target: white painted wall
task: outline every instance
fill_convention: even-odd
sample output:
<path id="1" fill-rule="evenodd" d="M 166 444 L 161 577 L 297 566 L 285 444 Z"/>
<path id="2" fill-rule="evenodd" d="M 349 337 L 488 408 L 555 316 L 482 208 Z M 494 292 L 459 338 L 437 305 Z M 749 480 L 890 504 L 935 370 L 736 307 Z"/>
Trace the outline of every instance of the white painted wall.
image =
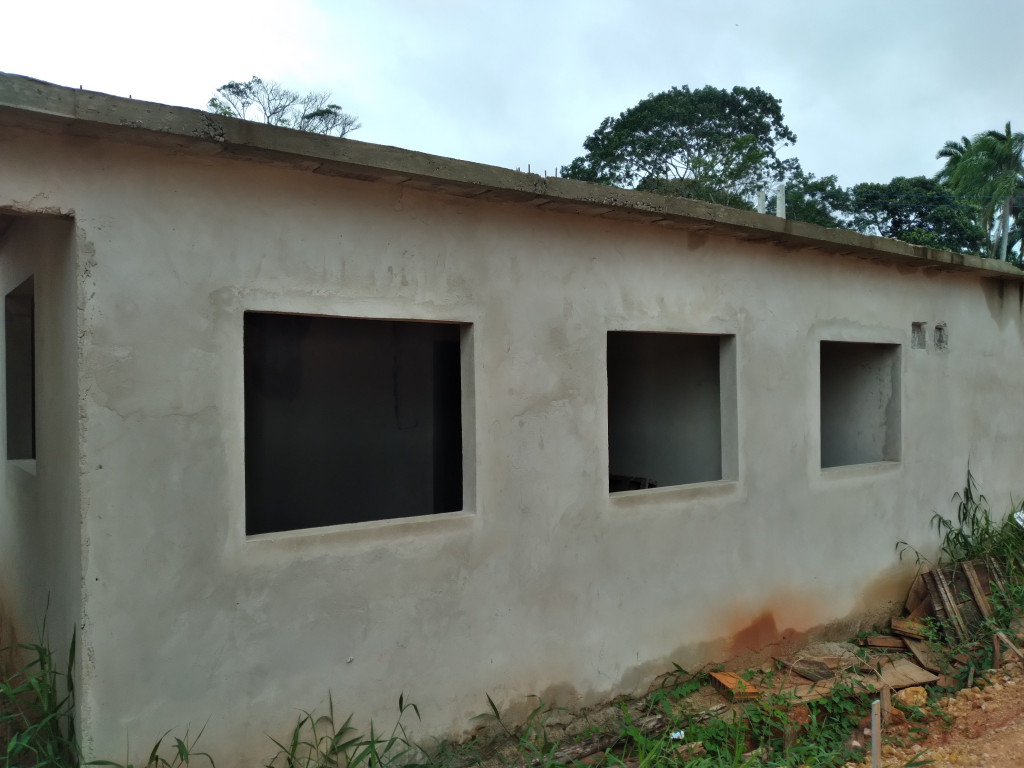
<path id="1" fill-rule="evenodd" d="M 251 765 L 273 751 L 266 735 L 286 735 L 299 708 L 317 707 L 331 690 L 337 710 L 387 721 L 402 691 L 424 714 L 419 733 L 460 732 L 486 707 L 485 692 L 501 706 L 521 705 L 528 693 L 571 707 L 642 686 L 674 661 L 686 666 L 739 651 L 746 640 L 773 640 L 862 616 L 904 590 L 910 565 L 895 558 L 898 538 L 927 545 L 931 512 L 946 509 L 969 460 L 988 497 L 999 509 L 1020 486 L 1022 309 L 1019 289 L 968 274 L 930 272 L 716 236 L 457 198 L 270 167 L 9 130 L 1 152 L 0 207 L 44 204 L 75 212 L 80 270 L 81 505 L 84 522 L 81 724 L 94 754 L 121 757 L 127 733 L 142 750 L 165 730 L 208 722 L 203 742 L 222 766 Z M 249 310 L 469 323 L 463 342 L 465 511 L 436 516 L 245 538 L 242 317 Z M 727 480 L 608 495 L 607 336 L 609 329 L 728 335 L 734 374 L 721 377 L 736 406 L 723 410 Z M 819 361 L 822 339 L 899 344 L 902 395 L 900 460 L 821 470 Z M 910 349 L 911 322 L 948 323 L 949 349 Z M 57 484 L 63 497 L 79 492 L 67 474 Z M 67 291 L 57 299 L 63 317 L 72 303 Z"/>

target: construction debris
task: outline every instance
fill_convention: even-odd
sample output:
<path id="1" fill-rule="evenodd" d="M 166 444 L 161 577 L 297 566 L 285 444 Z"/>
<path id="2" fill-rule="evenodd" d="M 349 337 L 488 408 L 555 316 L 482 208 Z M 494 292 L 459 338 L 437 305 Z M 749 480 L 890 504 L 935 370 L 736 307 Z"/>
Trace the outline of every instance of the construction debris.
<path id="1" fill-rule="evenodd" d="M 901 727 L 907 716 L 893 705 L 924 707 L 928 697 L 924 686 L 936 685 L 953 691 L 966 676 L 968 690 L 976 680 L 981 687 L 990 680 L 991 670 L 974 670 L 979 645 L 991 643 L 994 668 L 1011 655 L 1017 664 L 1024 664 L 1024 653 L 1015 643 L 1024 633 L 1012 639 L 1014 631 L 994 631 L 992 594 L 1005 588 L 1006 582 L 998 566 L 991 558 L 921 571 L 909 589 L 903 616 L 891 618 L 890 634 L 875 633 L 857 638 L 857 645 L 820 642 L 792 655 L 775 657 L 775 664 L 739 674 L 721 670 L 697 673 L 712 685 L 702 685 L 679 704 L 679 711 L 667 716 L 633 714 L 631 724 L 641 735 L 674 741 L 673 758 L 682 764 L 707 752 L 701 741 L 685 741 L 691 727 L 713 718 L 733 719 L 742 716 L 747 704 L 755 702 L 775 711 L 781 706 L 785 715 L 777 732 L 788 746 L 794 744 L 812 717 L 807 703 L 826 698 L 863 697 L 878 698 L 879 728 Z M 545 761 L 592 763 L 593 755 L 611 750 L 625 751 L 626 729 L 617 728 L 562 747 L 548 756 L 520 764 L 518 768 L 538 768 Z M 624 768 L 640 768 L 640 761 L 631 757 L 622 761 Z M 745 753 L 751 759 L 764 753 L 764 746 Z M 864 742 L 862 723 L 852 737 Z M 954 654 L 948 648 L 967 651 Z"/>
<path id="2" fill-rule="evenodd" d="M 733 701 L 752 701 L 760 697 L 762 691 L 749 682 L 738 675 L 730 672 L 712 672 L 710 676 L 717 687 Z"/>

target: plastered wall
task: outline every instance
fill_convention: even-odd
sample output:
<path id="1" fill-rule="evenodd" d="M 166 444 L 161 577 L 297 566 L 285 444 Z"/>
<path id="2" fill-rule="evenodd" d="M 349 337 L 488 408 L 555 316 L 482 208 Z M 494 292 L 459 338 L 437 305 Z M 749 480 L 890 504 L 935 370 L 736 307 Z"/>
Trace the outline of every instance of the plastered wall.
<path id="1" fill-rule="evenodd" d="M 28 215 L 18 218 L 0 241 L 0 291 L 5 296 L 32 278 L 34 290 L 35 416 L 35 459 L 22 440 L 14 450 L 17 459 L 5 457 L 0 486 L 3 507 L 0 516 L 0 638 L 1 644 L 38 642 L 44 630 L 61 671 L 65 671 L 71 637 L 81 619 L 82 546 L 79 511 L 77 332 L 76 242 L 73 221 L 51 215 Z M 17 398 L 20 412 L 12 415 L 20 424 L 32 423 L 24 398 Z M 6 449 L 6 420 L 0 434 Z M 0 375 L 0 386 L 6 387 L 6 375 Z M 17 659 L 7 658 L 5 663 L 17 664 Z M 3 420 L 11 418 L 4 407 Z M 6 390 L 0 402 L 6 403 Z"/>
<path id="2" fill-rule="evenodd" d="M 642 687 L 674 662 L 687 666 L 836 625 L 839 633 L 904 591 L 912 565 L 897 561 L 894 542 L 932 543 L 929 518 L 947 506 L 968 461 L 997 509 L 1019 488 L 1022 301 L 1017 288 L 972 276 L 919 270 L 702 234 L 467 200 L 247 163 L 162 155 L 154 149 L 24 134 L 4 156 L 0 206 L 37 194 L 75 216 L 81 333 L 47 373 L 77 358 L 81 416 L 75 479 L 65 471 L 57 484 L 63 497 L 82 493 L 81 725 L 92 755 L 121 756 L 125 739 L 146 746 L 166 730 L 207 723 L 203 741 L 221 766 L 252 765 L 274 751 L 266 735 L 287 735 L 298 709 L 317 707 L 331 691 L 336 710 L 389 725 L 401 693 L 420 707 L 419 734 L 462 733 L 491 698 L 502 707 L 522 707 L 528 693 L 571 708 Z M 462 322 L 464 509 L 435 516 L 248 537 L 245 533 L 243 314 L 250 311 Z M 612 329 L 730 336 L 722 387 L 735 401 L 723 410 L 723 480 L 609 495 L 607 335 Z M 821 470 L 820 341 L 900 344 L 900 461 Z M 910 349 L 911 322 L 948 325 L 948 348 Z M 68 292 L 52 298 L 70 316 Z"/>

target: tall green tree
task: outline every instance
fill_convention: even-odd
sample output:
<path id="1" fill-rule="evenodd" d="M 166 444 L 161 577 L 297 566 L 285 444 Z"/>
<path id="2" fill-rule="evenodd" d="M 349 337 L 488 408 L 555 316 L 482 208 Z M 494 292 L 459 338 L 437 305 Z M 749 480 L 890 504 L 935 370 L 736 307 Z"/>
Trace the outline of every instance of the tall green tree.
<path id="1" fill-rule="evenodd" d="M 736 204 L 743 199 L 747 208 L 754 191 L 782 180 L 786 169 L 776 150 L 795 142 L 797 136 L 785 125 L 780 100 L 758 88 L 735 87 L 728 91 L 709 86 L 693 91 L 686 85 L 651 95 L 617 117 L 607 117 L 584 143 L 586 153 L 560 169 L 562 176 L 618 186 L 643 188 L 726 204 Z"/>
<path id="2" fill-rule="evenodd" d="M 847 226 L 846 214 L 850 206 L 850 193 L 839 185 L 835 174 L 819 178 L 813 174 L 804 172 L 796 159 L 786 160 L 788 166 L 785 191 L 786 205 L 786 218 L 816 224 L 827 227 L 836 228 Z"/>
<path id="3" fill-rule="evenodd" d="M 1013 219 L 1020 216 L 1022 207 L 1014 202 L 1024 191 L 1024 134 L 1012 131 L 1011 123 L 1007 122 L 1003 131 L 990 131 L 977 134 L 971 139 L 964 138 L 959 142 L 948 142 L 937 152 L 937 157 L 946 160 L 946 165 L 939 175 L 957 195 L 977 200 L 982 207 L 985 220 L 994 231 L 994 254 L 1004 261 L 1008 257 Z M 1016 231 L 1020 232 L 1020 222 L 1016 222 Z"/>
<path id="4" fill-rule="evenodd" d="M 897 177 L 886 183 L 860 183 L 850 189 L 848 208 L 852 227 L 860 232 L 898 239 L 915 244 L 962 253 L 978 253 L 984 250 L 988 241 L 983 212 L 979 206 L 963 201 L 938 179 L 919 177 Z"/>
<path id="5" fill-rule="evenodd" d="M 360 127 L 357 117 L 344 112 L 342 106 L 332 103 L 330 92 L 309 92 L 305 96 L 274 81 L 267 81 L 255 76 L 246 82 L 232 81 L 221 86 L 207 104 L 208 112 L 316 133 L 343 137 Z"/>

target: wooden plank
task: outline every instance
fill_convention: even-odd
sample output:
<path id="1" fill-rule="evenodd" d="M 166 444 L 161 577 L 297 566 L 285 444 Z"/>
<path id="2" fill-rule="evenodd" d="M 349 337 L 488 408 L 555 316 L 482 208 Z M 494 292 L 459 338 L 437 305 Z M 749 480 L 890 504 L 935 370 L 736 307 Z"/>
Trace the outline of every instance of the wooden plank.
<path id="1" fill-rule="evenodd" d="M 798 702 L 804 703 L 830 697 L 837 683 L 844 685 L 851 694 L 881 692 L 887 685 L 892 691 L 917 685 L 925 685 L 935 683 L 939 677 L 904 658 L 899 658 L 894 660 L 885 660 L 880 663 L 874 672 L 845 674 L 835 680 L 824 680 L 812 684 L 794 685 L 781 688 L 778 692 Z"/>
<path id="2" fill-rule="evenodd" d="M 906 646 L 903 638 L 898 636 L 888 635 L 873 635 L 858 640 L 858 644 L 869 647 L 887 648 L 905 650 Z"/>
<path id="3" fill-rule="evenodd" d="M 1000 631 L 995 633 L 995 637 L 1005 645 L 1010 652 L 1018 658 L 1018 660 L 1024 662 L 1024 655 L 1012 642 L 1005 633 Z"/>
<path id="4" fill-rule="evenodd" d="M 930 597 L 921 601 L 917 607 L 906 616 L 907 619 L 916 622 L 933 614 L 933 606 Z"/>
<path id="5" fill-rule="evenodd" d="M 751 683 L 731 672 L 712 672 L 711 676 L 716 685 L 735 701 L 748 701 L 756 699 L 763 692 Z"/>
<path id="6" fill-rule="evenodd" d="M 810 684 L 793 685 L 780 689 L 779 693 L 797 702 L 804 703 L 830 697 L 837 683 L 845 685 L 851 694 L 859 692 L 872 692 L 878 688 L 874 679 L 868 679 L 861 675 L 842 676 L 839 681 L 833 680 L 825 680 Z"/>
<path id="7" fill-rule="evenodd" d="M 991 619 L 993 615 L 991 607 L 987 599 L 973 564 L 969 562 L 963 562 L 962 568 L 969 584 L 971 593 L 978 608 L 985 619 Z"/>
<path id="8" fill-rule="evenodd" d="M 919 572 L 916 576 L 909 590 L 905 605 L 905 612 L 911 614 L 920 607 L 923 602 L 930 602 L 930 598 L 927 586 L 924 580 L 923 573 Z"/>
<path id="9" fill-rule="evenodd" d="M 935 674 L 923 669 L 907 659 L 899 658 L 880 665 L 877 671 L 879 682 L 878 686 L 887 685 L 894 690 L 920 685 L 925 685 L 937 682 L 938 678 Z"/>
<path id="10" fill-rule="evenodd" d="M 891 627 L 893 632 L 905 637 L 920 640 L 924 639 L 927 631 L 925 626 L 916 622 L 910 621 L 896 617 L 891 618 Z"/>
<path id="11" fill-rule="evenodd" d="M 983 622 L 984 618 L 973 596 L 972 589 L 962 562 L 954 567 L 943 572 L 958 612 L 963 622 L 968 638 L 971 638 Z"/>
<path id="12" fill-rule="evenodd" d="M 986 557 L 985 562 L 987 567 L 990 583 L 1001 593 L 1005 592 L 1007 584 L 1006 579 L 1002 572 L 1002 570 L 997 561 L 991 557 Z"/>
<path id="13" fill-rule="evenodd" d="M 816 659 L 799 657 L 795 659 L 783 658 L 775 657 L 776 661 L 796 673 L 814 682 L 833 678 L 835 675 L 835 668 L 822 661 Z"/>
<path id="14" fill-rule="evenodd" d="M 949 619 L 939 588 L 934 578 L 933 572 L 928 572 L 924 573 L 924 579 L 930 595 L 934 613 L 941 623 L 948 623 Z"/>
<path id="15" fill-rule="evenodd" d="M 925 641 L 907 638 L 906 644 L 917 660 L 921 667 L 932 672 L 938 673 L 942 671 L 941 661 Z"/>
<path id="16" fill-rule="evenodd" d="M 947 615 L 948 623 L 954 636 L 949 639 L 953 641 L 967 642 L 969 638 L 965 623 L 957 607 L 955 598 L 951 588 L 941 569 L 927 573 L 934 583 L 943 607 Z"/>

